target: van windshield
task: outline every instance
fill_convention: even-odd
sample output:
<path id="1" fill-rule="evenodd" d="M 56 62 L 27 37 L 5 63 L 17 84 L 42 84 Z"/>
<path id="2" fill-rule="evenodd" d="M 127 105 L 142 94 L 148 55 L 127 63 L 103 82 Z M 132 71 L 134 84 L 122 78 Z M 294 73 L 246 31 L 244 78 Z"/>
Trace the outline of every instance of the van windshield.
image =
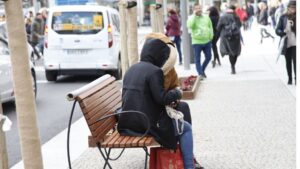
<path id="1" fill-rule="evenodd" d="M 53 14 L 51 27 L 56 33 L 61 34 L 95 34 L 99 32 L 103 29 L 103 16 L 101 12 L 81 12 L 75 11 L 77 12 L 54 12 Z"/>

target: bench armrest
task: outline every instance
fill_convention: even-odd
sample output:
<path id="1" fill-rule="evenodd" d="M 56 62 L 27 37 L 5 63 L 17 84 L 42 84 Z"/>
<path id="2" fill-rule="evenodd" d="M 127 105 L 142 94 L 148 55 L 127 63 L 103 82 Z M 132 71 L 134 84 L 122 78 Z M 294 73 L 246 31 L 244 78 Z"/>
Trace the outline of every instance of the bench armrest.
<path id="1" fill-rule="evenodd" d="M 150 129 L 151 126 L 150 125 L 149 119 L 147 115 L 139 111 L 135 111 L 131 110 L 133 111 L 124 111 L 120 112 L 107 115 L 104 116 L 96 120 L 95 123 L 111 117 L 123 114 L 134 113 L 144 116 L 145 120 L 146 118 L 147 124 L 147 129 L 143 135 L 142 135 L 140 140 L 144 138 L 148 133 Z"/>

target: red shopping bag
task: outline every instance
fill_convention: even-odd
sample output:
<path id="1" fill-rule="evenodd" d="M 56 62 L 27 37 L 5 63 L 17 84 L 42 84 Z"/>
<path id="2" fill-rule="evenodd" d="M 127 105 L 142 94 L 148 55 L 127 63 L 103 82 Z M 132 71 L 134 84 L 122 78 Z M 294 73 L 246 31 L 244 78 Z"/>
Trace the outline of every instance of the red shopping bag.
<path id="1" fill-rule="evenodd" d="M 176 151 L 160 147 L 150 148 L 150 163 L 149 165 L 150 169 L 184 169 L 184 167 L 181 150 L 180 149 L 178 145 Z"/>

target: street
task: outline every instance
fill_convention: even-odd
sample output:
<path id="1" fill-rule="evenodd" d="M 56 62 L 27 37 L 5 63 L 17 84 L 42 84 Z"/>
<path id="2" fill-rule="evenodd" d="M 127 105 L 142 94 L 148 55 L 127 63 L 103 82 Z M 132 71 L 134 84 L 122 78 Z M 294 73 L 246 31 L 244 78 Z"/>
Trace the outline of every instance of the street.
<path id="1" fill-rule="evenodd" d="M 67 101 L 65 97 L 66 93 L 81 86 L 90 82 L 98 77 L 91 77 L 69 76 L 60 78 L 56 83 L 46 82 L 44 72 L 41 64 L 38 62 L 37 69 L 37 82 L 38 90 L 36 99 L 36 103 L 38 116 L 38 122 L 40 131 L 41 141 L 43 145 L 45 143 L 60 132 L 67 127 L 69 119 L 72 103 Z M 20 144 L 18 132 L 17 125 L 16 113 L 14 103 L 10 102 L 3 105 L 4 113 L 13 122 L 12 129 L 6 133 L 7 147 L 9 159 L 9 166 L 12 166 L 21 160 Z M 81 112 L 75 111 L 73 118 L 73 122 L 82 117 Z"/>

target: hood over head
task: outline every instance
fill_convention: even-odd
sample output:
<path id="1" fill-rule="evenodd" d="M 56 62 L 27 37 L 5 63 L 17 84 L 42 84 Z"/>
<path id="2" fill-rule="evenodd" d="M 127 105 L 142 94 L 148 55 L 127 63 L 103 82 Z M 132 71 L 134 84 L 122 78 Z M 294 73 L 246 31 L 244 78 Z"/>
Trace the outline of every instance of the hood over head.
<path id="1" fill-rule="evenodd" d="M 161 68 L 169 57 L 170 50 L 168 46 L 162 41 L 158 39 L 155 39 L 151 38 L 146 40 L 142 49 L 141 54 L 141 59 L 139 60 L 151 63 L 156 66 L 160 67 Z"/>
<path id="2" fill-rule="evenodd" d="M 170 46 L 169 48 L 168 44 L 173 44 L 171 40 L 168 37 L 161 33 L 151 33 L 146 36 L 146 40 L 142 49 L 141 54 L 141 61 L 149 62 L 161 68 L 162 68 L 169 58 L 171 51 Z"/>
<path id="3" fill-rule="evenodd" d="M 177 56 L 177 51 L 173 42 L 165 34 L 159 33 L 151 33 L 147 35 L 145 39 L 146 39 L 144 46 L 141 53 L 141 61 L 151 62 L 153 64 L 159 67 L 163 70 L 165 76 L 170 70 L 172 70 L 173 69 L 176 62 Z"/>

